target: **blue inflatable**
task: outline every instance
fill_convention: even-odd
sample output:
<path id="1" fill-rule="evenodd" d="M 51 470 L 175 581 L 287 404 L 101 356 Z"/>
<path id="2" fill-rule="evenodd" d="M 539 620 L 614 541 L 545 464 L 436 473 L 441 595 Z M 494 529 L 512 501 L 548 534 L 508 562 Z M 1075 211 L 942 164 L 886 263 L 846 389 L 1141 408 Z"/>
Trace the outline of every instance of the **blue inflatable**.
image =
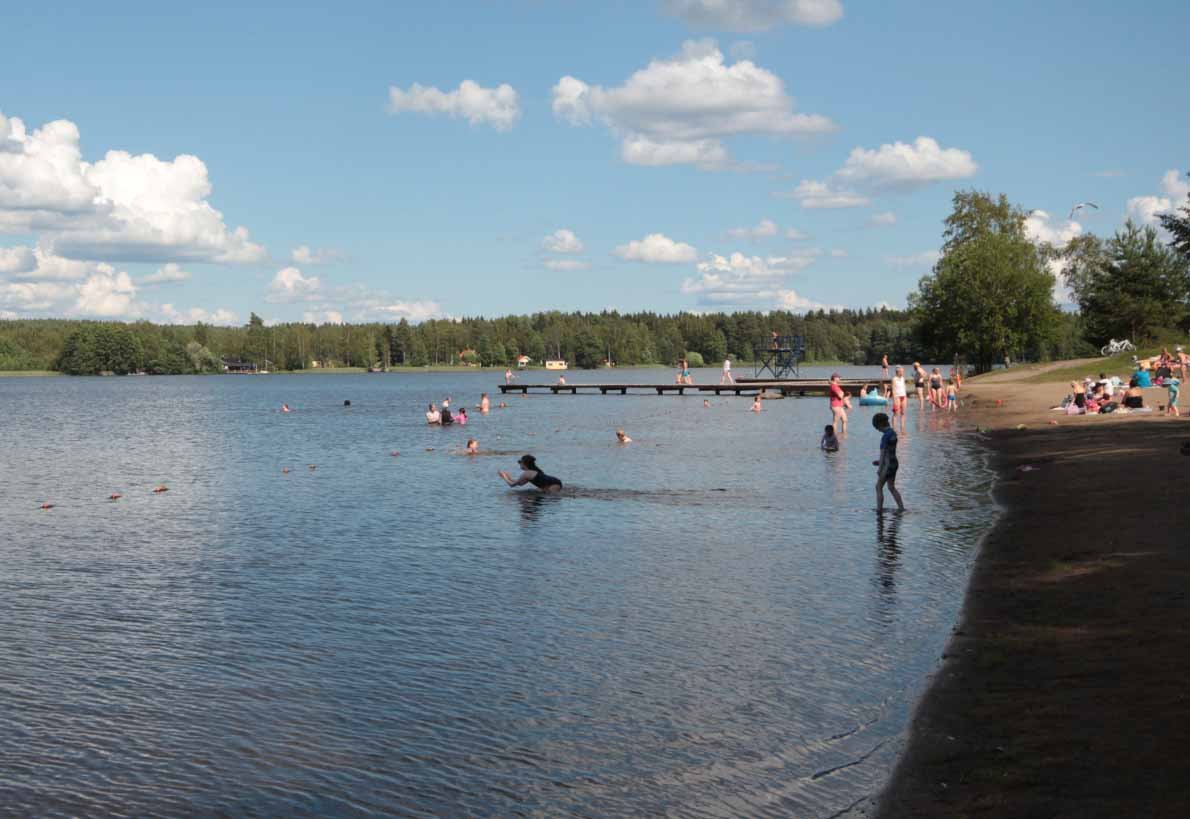
<path id="1" fill-rule="evenodd" d="M 864 406 L 886 406 L 890 403 L 888 399 L 873 391 L 859 398 L 859 405 Z"/>

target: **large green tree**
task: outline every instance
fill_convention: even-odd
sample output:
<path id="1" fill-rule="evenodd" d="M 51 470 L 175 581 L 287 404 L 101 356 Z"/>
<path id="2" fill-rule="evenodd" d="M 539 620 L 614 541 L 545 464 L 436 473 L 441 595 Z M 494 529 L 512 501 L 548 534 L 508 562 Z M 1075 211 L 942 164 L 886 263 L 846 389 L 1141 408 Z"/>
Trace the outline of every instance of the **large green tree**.
<path id="1" fill-rule="evenodd" d="M 1053 299 L 1054 278 L 1047 268 L 1043 252 L 1029 239 L 1024 230 L 1025 212 L 1009 203 L 1004 195 L 994 198 L 984 192 L 962 191 L 955 193 L 953 211 L 945 221 L 943 251 L 931 274 L 921 278 L 918 290 L 909 299 L 919 340 L 936 357 L 948 360 L 955 355 L 969 359 L 981 373 L 1004 359 L 1039 353 L 1049 341 L 1059 317 Z"/>
<path id="2" fill-rule="evenodd" d="M 1142 228 L 1129 221 L 1107 241 L 1093 235 L 1080 236 L 1070 242 L 1064 250 L 1065 276 L 1080 309 L 1088 336 L 1097 346 L 1112 338 L 1126 338 L 1135 342 L 1149 339 L 1156 328 L 1177 326 L 1185 321 L 1190 305 L 1190 257 L 1182 256 L 1162 243 L 1155 229 L 1147 226 Z"/>
<path id="3" fill-rule="evenodd" d="M 1186 202 L 1176 212 L 1159 216 L 1162 226 L 1172 235 L 1170 245 L 1184 257 L 1190 259 L 1190 193 L 1188 193 Z"/>

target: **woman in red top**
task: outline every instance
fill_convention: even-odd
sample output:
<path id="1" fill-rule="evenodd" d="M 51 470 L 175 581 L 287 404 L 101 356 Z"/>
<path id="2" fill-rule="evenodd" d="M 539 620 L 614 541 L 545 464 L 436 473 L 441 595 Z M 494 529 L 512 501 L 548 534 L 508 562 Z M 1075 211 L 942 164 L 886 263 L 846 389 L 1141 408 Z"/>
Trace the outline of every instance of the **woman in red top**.
<path id="1" fill-rule="evenodd" d="M 831 376 L 829 392 L 833 424 L 839 436 L 846 436 L 847 416 L 844 401 L 847 395 L 839 383 L 840 376 L 836 373 Z"/>

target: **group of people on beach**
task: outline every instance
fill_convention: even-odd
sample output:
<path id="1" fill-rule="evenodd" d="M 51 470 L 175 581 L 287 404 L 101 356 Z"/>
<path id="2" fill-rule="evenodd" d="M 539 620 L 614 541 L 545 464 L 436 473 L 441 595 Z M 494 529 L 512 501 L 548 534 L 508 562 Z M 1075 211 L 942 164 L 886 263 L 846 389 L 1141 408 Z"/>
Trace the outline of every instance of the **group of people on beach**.
<path id="1" fill-rule="evenodd" d="M 1164 387 L 1167 391 L 1167 401 L 1162 409 L 1165 415 L 1180 416 L 1178 404 L 1182 379 L 1172 373 L 1176 372 L 1167 366 L 1155 371 L 1159 373 L 1155 379 L 1149 370 L 1139 364 L 1126 383 L 1117 376 L 1108 376 L 1102 371 L 1097 380 L 1090 376 L 1070 382 L 1071 391 L 1055 409 L 1070 415 L 1124 413 L 1152 413 L 1153 408 L 1145 404 L 1144 392 L 1145 388 Z"/>

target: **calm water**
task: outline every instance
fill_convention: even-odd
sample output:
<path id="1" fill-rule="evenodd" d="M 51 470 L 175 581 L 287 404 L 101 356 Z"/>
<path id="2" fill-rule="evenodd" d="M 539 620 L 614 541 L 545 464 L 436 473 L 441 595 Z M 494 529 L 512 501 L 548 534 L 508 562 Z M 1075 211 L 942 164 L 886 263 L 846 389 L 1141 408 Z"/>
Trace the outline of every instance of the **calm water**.
<path id="1" fill-rule="evenodd" d="M 878 439 L 867 408 L 857 410 L 841 453 L 825 456 L 816 445 L 829 416 L 824 399 L 770 401 L 761 415 L 747 413 L 748 399 L 638 396 L 518 397 L 464 428 L 432 429 L 423 424 L 425 404 L 449 394 L 470 407 L 500 379 L 491 373 L 0 380 L 0 813 L 16 815 L 523 815 L 826 816 L 845 810 L 880 786 L 899 747 L 908 715 L 956 617 L 975 544 L 993 517 L 983 460 L 949 418 L 912 413 L 900 447 L 900 483 L 911 513 L 877 521 L 872 494 Z M 495 475 L 526 450 L 574 489 L 559 499 L 512 492 Z M 455 454 L 471 435 L 495 454 L 472 458 Z M 636 371 L 615 377 L 671 381 L 672 371 Z M 636 440 L 624 448 L 613 441 L 619 425 Z M 599 380 L 601 373 L 569 373 L 569 380 Z"/>

